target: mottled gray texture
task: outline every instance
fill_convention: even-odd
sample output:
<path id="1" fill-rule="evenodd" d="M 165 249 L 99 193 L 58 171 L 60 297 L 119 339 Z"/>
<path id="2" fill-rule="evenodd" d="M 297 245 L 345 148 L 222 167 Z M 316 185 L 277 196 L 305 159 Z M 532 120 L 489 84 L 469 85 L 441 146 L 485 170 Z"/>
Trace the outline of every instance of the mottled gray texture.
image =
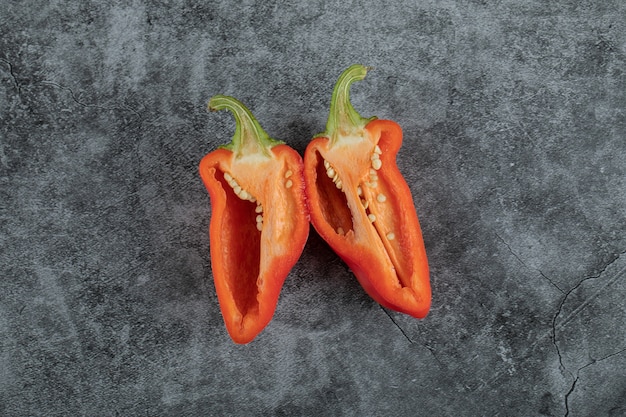
<path id="1" fill-rule="evenodd" d="M 448 416 L 618 416 L 626 414 L 626 283 L 626 7 L 623 1 L 324 1 L 54 1 L 8 1 L 0 3 L 0 414 L 8 416 L 205 416 L 209 415 Z M 210 114 L 204 109 L 211 94 L 233 94 L 249 106 L 269 133 L 302 152 L 312 135 L 324 129 L 333 84 L 344 67 L 357 62 L 376 67 L 364 81 L 353 86 L 354 106 L 364 114 L 397 120 L 406 134 L 397 162 L 411 185 L 431 264 L 434 299 L 431 314 L 422 322 L 381 308 L 365 295 L 345 266 L 314 232 L 284 287 L 274 320 L 252 344 L 237 347 L 226 335 L 214 292 L 209 257 L 209 199 L 196 170 L 201 157 L 231 137 L 234 119 L 226 113 Z"/>

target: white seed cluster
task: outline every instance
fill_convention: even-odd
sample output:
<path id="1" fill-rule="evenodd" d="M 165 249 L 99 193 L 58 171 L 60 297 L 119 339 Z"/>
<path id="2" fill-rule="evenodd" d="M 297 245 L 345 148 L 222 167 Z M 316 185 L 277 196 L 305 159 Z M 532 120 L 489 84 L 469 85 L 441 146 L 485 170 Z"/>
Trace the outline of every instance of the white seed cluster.
<path id="1" fill-rule="evenodd" d="M 256 226 L 257 230 L 261 231 L 263 227 L 263 209 L 262 205 L 258 202 L 254 196 L 240 186 L 237 181 L 233 178 L 231 174 L 225 172 L 224 177 L 227 182 L 234 192 L 240 199 L 245 200 L 252 202 L 256 202 L 256 206 L 255 211 L 257 213 L 256 220 Z"/>
<path id="2" fill-rule="evenodd" d="M 376 188 L 378 185 L 378 175 L 377 171 L 382 167 L 382 162 L 380 158 L 381 151 L 380 146 L 376 145 L 372 154 L 370 158 L 371 164 L 369 171 L 369 181 L 365 183 L 368 187 L 372 188 Z"/>
<path id="3" fill-rule="evenodd" d="M 332 180 L 335 185 L 339 190 L 343 191 L 343 184 L 337 173 L 333 167 L 332 167 L 328 161 L 324 160 L 324 168 L 325 166 L 327 176 L 332 179 Z"/>
<path id="4" fill-rule="evenodd" d="M 256 198 L 252 196 L 249 192 L 242 188 L 233 177 L 229 173 L 225 172 L 224 177 L 229 185 L 240 199 L 245 200 L 252 202 L 256 202 Z"/>
<path id="5" fill-rule="evenodd" d="M 378 188 L 378 171 L 382 166 L 382 162 L 380 156 L 382 152 L 379 146 L 376 145 L 372 154 L 370 158 L 371 166 L 369 170 L 368 181 L 364 183 L 367 187 L 372 188 Z M 384 203 L 387 199 L 385 195 L 381 193 L 377 193 L 376 200 L 380 203 Z M 369 202 L 365 199 L 361 198 L 361 202 L 364 208 L 367 210 L 369 206 Z M 357 189 L 357 193 L 360 197 L 363 195 L 363 191 L 360 185 Z M 375 215 L 373 221 L 371 217 L 370 218 L 371 222 L 375 221 Z"/>
<path id="6" fill-rule="evenodd" d="M 285 179 L 286 179 L 285 184 L 284 184 L 286 188 L 291 188 L 293 185 L 293 183 L 291 179 L 289 179 L 293 174 L 294 173 L 290 170 L 287 170 L 284 175 Z"/>
<path id="7" fill-rule="evenodd" d="M 369 170 L 368 181 L 363 184 L 370 188 L 378 188 L 378 172 L 382 167 L 382 161 L 379 156 L 383 153 L 377 144 L 370 158 L 371 166 Z M 368 218 L 371 223 L 377 222 L 377 216 L 373 213 L 369 212 L 369 201 L 361 197 L 364 193 L 360 185 L 357 189 L 357 193 L 361 198 L 361 202 L 367 214 Z M 381 204 L 386 202 L 387 198 L 385 194 L 378 192 L 375 197 L 377 202 Z M 390 241 L 395 239 L 395 235 L 393 232 L 389 232 L 385 236 Z"/>
<path id="8" fill-rule="evenodd" d="M 382 162 L 380 159 L 380 155 L 382 152 L 379 146 L 377 144 L 371 157 L 371 163 L 373 169 L 378 170 L 382 167 Z"/>
<path id="9" fill-rule="evenodd" d="M 383 153 L 378 145 L 376 145 L 370 158 L 371 166 L 369 170 L 368 181 L 363 184 L 370 188 L 377 188 L 379 179 L 377 171 L 381 169 L 382 165 L 382 161 L 379 156 Z M 328 161 L 324 160 L 324 167 L 326 171 L 326 175 L 331 178 L 336 187 L 343 192 L 343 184 L 336 171 Z M 363 197 L 364 194 L 362 186 L 357 186 L 357 194 L 360 199 L 360 201 L 366 212 L 369 220 L 372 223 L 376 222 L 377 218 L 375 214 L 369 212 L 369 201 Z M 387 198 L 383 193 L 377 193 L 375 198 L 378 203 L 382 203 L 386 202 Z M 396 235 L 392 232 L 390 232 L 385 235 L 388 240 L 394 240 Z M 338 227 L 336 231 L 338 235 L 345 235 L 345 231 L 342 227 Z"/>
<path id="10" fill-rule="evenodd" d="M 263 225 L 263 208 L 261 204 L 257 202 L 257 205 L 255 209 L 255 213 L 257 213 L 256 220 L 256 227 L 258 231 L 262 231 Z"/>

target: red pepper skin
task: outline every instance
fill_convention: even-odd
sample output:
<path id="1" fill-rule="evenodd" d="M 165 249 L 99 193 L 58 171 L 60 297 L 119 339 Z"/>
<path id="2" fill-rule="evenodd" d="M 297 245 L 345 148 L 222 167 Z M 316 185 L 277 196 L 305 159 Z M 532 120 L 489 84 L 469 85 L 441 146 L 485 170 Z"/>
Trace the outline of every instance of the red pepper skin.
<path id="1" fill-rule="evenodd" d="M 427 258 L 420 227 L 410 190 L 396 164 L 396 156 L 402 142 L 402 130 L 398 124 L 390 120 L 364 119 L 352 107 L 349 100 L 349 87 L 352 82 L 364 78 L 368 68 L 355 64 L 346 70 L 339 79 L 335 88 L 327 130 L 312 140 L 305 151 L 304 162 L 306 191 L 312 223 L 318 233 L 348 265 L 366 292 L 382 306 L 419 318 L 427 316 L 431 303 L 431 291 Z"/>
<path id="2" fill-rule="evenodd" d="M 209 103 L 211 110 L 227 108 L 235 114 L 237 125 L 233 142 L 223 148 L 211 152 L 202 159 L 199 166 L 200 175 L 210 196 L 212 209 L 209 232 L 212 271 L 217 295 L 227 331 L 235 343 L 244 344 L 253 340 L 267 325 L 272 319 L 283 283 L 303 251 L 309 232 L 309 217 L 305 198 L 302 159 L 296 151 L 281 142 L 269 138 L 246 107 L 231 97 L 215 96 Z"/>

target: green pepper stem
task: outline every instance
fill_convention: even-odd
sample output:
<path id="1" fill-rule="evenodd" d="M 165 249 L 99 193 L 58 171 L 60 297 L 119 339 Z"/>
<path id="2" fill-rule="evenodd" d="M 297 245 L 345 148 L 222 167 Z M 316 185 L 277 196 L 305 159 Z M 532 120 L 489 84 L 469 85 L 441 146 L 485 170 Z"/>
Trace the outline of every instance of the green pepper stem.
<path id="1" fill-rule="evenodd" d="M 271 147 L 285 143 L 271 138 L 260 125 L 248 108 L 235 98 L 229 96 L 217 95 L 211 98 L 208 104 L 209 110 L 216 111 L 226 109 L 232 112 L 234 116 L 236 124 L 234 135 L 230 143 L 219 147 L 232 151 L 238 157 L 248 155 L 261 153 L 269 157 Z"/>
<path id="2" fill-rule="evenodd" d="M 316 136 L 324 136 L 330 139 L 331 144 L 338 143 L 340 135 L 347 135 L 358 134 L 368 123 L 377 117 L 364 118 L 355 110 L 350 101 L 350 87 L 353 82 L 363 80 L 370 68 L 359 64 L 354 64 L 344 71 L 340 76 L 334 88 L 331 101 L 329 116 L 326 127 L 326 131 Z"/>

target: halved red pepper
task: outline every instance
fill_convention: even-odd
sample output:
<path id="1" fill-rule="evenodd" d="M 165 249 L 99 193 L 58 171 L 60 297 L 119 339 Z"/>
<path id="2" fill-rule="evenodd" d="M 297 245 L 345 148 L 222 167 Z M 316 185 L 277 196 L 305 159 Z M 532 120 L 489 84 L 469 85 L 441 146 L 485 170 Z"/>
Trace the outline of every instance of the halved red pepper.
<path id="1" fill-rule="evenodd" d="M 349 92 L 352 82 L 365 78 L 368 68 L 361 65 L 353 65 L 341 74 L 333 92 L 329 117 L 325 132 L 315 137 L 307 147 L 304 158 L 306 191 L 312 224 L 320 235 L 349 266 L 364 289 L 372 298 L 383 306 L 419 318 L 426 317 L 431 303 L 431 293 L 428 264 L 421 231 L 410 190 L 396 164 L 396 155 L 402 143 L 402 129 L 393 121 L 361 117 L 351 105 Z"/>
<path id="2" fill-rule="evenodd" d="M 212 268 L 216 291 L 227 331 L 236 343 L 244 344 L 254 339 L 272 319 L 283 283 L 302 252 L 309 234 L 309 217 L 304 194 L 303 163 L 299 154 L 283 142 L 271 139 L 244 105 L 232 97 L 216 96 L 209 101 L 210 110 L 228 109 L 235 115 L 236 127 L 232 142 L 206 155 L 199 164 L 200 175 L 210 195 L 212 208 L 210 227 L 210 248 Z"/>

